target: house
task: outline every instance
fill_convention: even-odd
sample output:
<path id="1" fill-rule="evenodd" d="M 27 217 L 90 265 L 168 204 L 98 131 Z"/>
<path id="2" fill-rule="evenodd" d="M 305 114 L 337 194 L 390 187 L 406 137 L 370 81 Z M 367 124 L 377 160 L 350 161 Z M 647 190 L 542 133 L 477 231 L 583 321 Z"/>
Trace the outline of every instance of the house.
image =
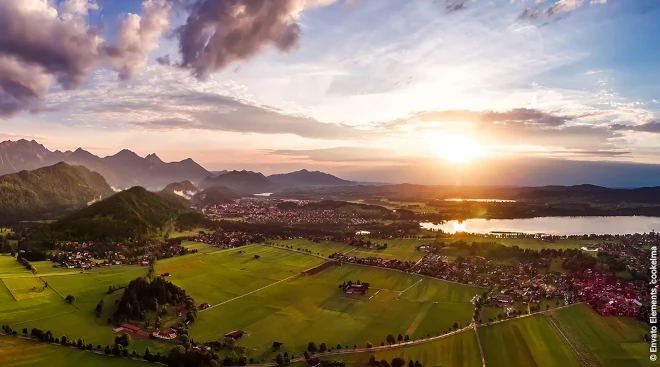
<path id="1" fill-rule="evenodd" d="M 514 299 L 511 296 L 503 294 L 496 294 L 498 295 L 493 295 L 491 296 L 491 300 L 498 302 L 507 303 L 514 303 Z"/>
<path id="2" fill-rule="evenodd" d="M 275 341 L 272 345 L 272 351 L 274 352 L 282 347 L 284 343 Z"/>
<path id="3" fill-rule="evenodd" d="M 365 294 L 368 290 L 368 283 L 363 283 L 365 284 L 353 284 L 349 287 L 344 291 L 348 294 Z"/>
<path id="4" fill-rule="evenodd" d="M 313 367 L 319 366 L 320 364 L 320 359 L 317 357 L 313 357 L 307 360 L 307 362 L 308 366 Z"/>
<path id="5" fill-rule="evenodd" d="M 122 324 L 122 328 L 125 330 L 127 330 L 133 332 L 138 333 L 142 331 L 139 327 L 129 324 Z"/>
<path id="6" fill-rule="evenodd" d="M 176 331 L 174 329 L 170 329 L 166 331 L 161 331 L 157 328 L 155 328 L 152 333 L 152 336 L 159 339 L 169 340 L 173 340 L 176 339 L 177 335 Z"/>
<path id="7" fill-rule="evenodd" d="M 238 340 L 244 337 L 246 334 L 244 331 L 240 330 L 235 330 L 225 335 L 226 338 L 230 338 L 234 340 Z"/>

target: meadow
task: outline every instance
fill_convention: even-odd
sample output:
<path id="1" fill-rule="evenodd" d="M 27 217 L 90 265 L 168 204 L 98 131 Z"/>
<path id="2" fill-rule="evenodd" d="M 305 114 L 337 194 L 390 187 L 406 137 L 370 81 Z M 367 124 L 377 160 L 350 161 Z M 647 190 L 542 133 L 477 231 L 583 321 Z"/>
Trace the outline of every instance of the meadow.
<path id="1" fill-rule="evenodd" d="M 385 360 L 389 362 L 394 358 L 402 358 L 407 361 L 411 360 L 418 361 L 424 366 L 450 366 L 473 367 L 481 367 L 482 365 L 476 338 L 475 333 L 470 330 L 463 332 L 434 341 L 417 345 L 388 350 L 341 355 L 327 357 L 327 359 L 344 361 L 348 367 L 366 367 L 372 354 L 378 361 Z"/>
<path id="2" fill-rule="evenodd" d="M 581 365 L 559 336 L 555 332 L 550 324 L 543 315 L 537 315 L 477 328 L 483 348 L 486 365 L 491 366 L 517 366 L 540 367 L 554 367 L 558 366 L 569 367 L 580 367 Z"/>
<path id="3" fill-rule="evenodd" d="M 196 340 L 205 341 L 216 339 L 233 330 L 243 330 L 250 334 L 239 343 L 255 353 L 258 358 L 271 358 L 270 347 L 275 340 L 286 344 L 283 350 L 298 354 L 302 353 L 309 341 L 325 342 L 329 345 L 366 345 L 367 341 L 379 346 L 388 333 L 407 334 L 413 339 L 440 334 L 449 329 L 455 321 L 463 326 L 469 324 L 473 309 L 469 301 L 475 293 L 482 293 L 482 289 L 449 283 L 394 271 L 348 264 L 331 267 L 313 275 L 300 274 L 324 262 L 321 258 L 275 247 L 252 245 L 243 248 L 209 253 L 199 259 L 192 256 L 168 259 L 157 262 L 157 272 L 170 271 L 169 280 L 185 288 L 198 302 L 209 302 L 213 307 L 200 313 L 198 321 L 190 327 L 191 334 Z M 348 295 L 338 289 L 338 285 L 346 280 L 370 282 L 370 291 L 365 295 Z"/>
<path id="4" fill-rule="evenodd" d="M 0 336 L 0 366 L 7 367 L 40 367 L 46 364 L 50 367 L 63 367 L 78 366 L 93 367 L 97 366 L 112 367 L 123 367 L 144 366 L 144 362 L 128 359 L 116 357 L 110 357 L 93 353 L 80 351 L 73 348 L 68 348 L 14 337 L 4 336 Z"/>
<path id="5" fill-rule="evenodd" d="M 649 345 L 641 339 L 643 334 L 650 332 L 634 319 L 613 316 L 601 317 L 589 307 L 585 305 L 581 305 L 557 311 L 556 318 L 560 328 L 565 334 L 572 335 L 588 348 L 604 367 L 639 367 L 648 365 Z"/>

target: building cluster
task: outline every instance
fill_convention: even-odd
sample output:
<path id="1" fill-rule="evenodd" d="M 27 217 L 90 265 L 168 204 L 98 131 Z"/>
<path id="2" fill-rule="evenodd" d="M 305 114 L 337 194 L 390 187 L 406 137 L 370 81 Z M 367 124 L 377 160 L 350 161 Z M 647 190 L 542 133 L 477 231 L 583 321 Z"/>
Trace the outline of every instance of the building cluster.
<path id="1" fill-rule="evenodd" d="M 215 215 L 221 217 L 243 217 L 247 222 L 256 223 L 298 225 L 323 224 L 323 225 L 334 224 L 338 224 L 355 226 L 379 223 L 382 219 L 374 217 L 366 217 L 355 212 L 330 209 L 320 209 L 303 207 L 310 201 L 298 201 L 298 207 L 294 208 L 284 207 L 277 207 L 283 200 L 269 199 L 240 199 L 233 203 L 229 204 L 218 204 L 206 209 L 207 214 Z"/>
<path id="2" fill-rule="evenodd" d="M 224 249 L 240 247 L 253 243 L 263 242 L 264 238 L 261 234 L 239 231 L 217 231 L 213 233 L 205 233 L 190 237 L 187 237 L 188 240 L 209 244 L 215 247 Z"/>
<path id="3" fill-rule="evenodd" d="M 620 280 L 610 273 L 596 272 L 588 269 L 581 273 L 573 274 L 571 278 L 572 287 L 569 294 L 574 302 L 585 301 L 596 311 L 602 315 L 627 316 L 633 316 L 637 315 L 642 304 L 649 301 L 648 288 L 644 282 L 640 281 L 629 282 Z"/>
<path id="4" fill-rule="evenodd" d="M 542 267 L 547 265 L 540 262 L 517 263 L 513 265 L 498 264 L 479 257 L 469 257 L 452 260 L 441 255 L 427 254 L 418 263 L 373 257 L 362 258 L 336 253 L 329 257 L 340 263 L 351 263 L 392 269 L 431 277 L 448 281 L 491 288 L 499 291 L 490 300 L 504 304 L 512 304 L 516 302 L 537 303 L 544 299 L 555 299 L 564 303 L 586 302 L 602 315 L 636 316 L 644 302 L 648 300 L 648 290 L 642 281 L 629 282 L 618 279 L 610 272 L 599 272 L 588 270 L 578 273 L 559 273 L 542 271 Z"/>

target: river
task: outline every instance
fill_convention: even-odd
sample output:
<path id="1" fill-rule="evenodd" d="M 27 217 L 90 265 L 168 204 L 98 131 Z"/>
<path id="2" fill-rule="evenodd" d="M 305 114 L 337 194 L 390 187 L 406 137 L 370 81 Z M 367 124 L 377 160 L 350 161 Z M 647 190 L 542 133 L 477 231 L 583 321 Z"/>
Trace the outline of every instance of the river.
<path id="1" fill-rule="evenodd" d="M 606 234 L 620 234 L 647 233 L 654 230 L 660 230 L 660 217 L 632 216 L 613 216 L 611 217 L 545 217 L 518 219 L 470 219 L 459 222 L 455 220 L 445 222 L 441 224 L 434 224 L 430 222 L 420 223 L 421 227 L 425 229 L 439 229 L 445 232 L 452 233 L 460 232 L 477 233 L 511 232 L 524 233 L 539 233 L 555 235 Z"/>

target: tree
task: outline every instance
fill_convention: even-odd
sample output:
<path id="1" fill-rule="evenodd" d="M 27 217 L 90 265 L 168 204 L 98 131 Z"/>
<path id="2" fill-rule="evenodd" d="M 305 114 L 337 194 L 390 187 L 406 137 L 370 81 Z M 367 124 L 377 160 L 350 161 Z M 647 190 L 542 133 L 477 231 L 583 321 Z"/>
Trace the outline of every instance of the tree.
<path id="1" fill-rule="evenodd" d="M 397 339 L 399 343 L 403 341 L 403 336 L 402 334 L 398 334 Z"/>
<path id="2" fill-rule="evenodd" d="M 407 342 L 410 340 L 409 336 L 407 333 L 404 337 L 404 341 Z M 427 334 L 427 338 L 430 337 L 430 334 Z"/>
<path id="3" fill-rule="evenodd" d="M 144 355 L 144 359 L 148 361 L 152 361 L 153 357 L 153 355 L 148 346 L 145 350 Z"/>
<path id="4" fill-rule="evenodd" d="M 369 360 L 368 365 L 372 366 L 376 366 L 380 364 L 379 363 L 376 359 L 374 355 L 371 355 Z"/>
<path id="5" fill-rule="evenodd" d="M 316 344 L 312 341 L 311 340 L 308 344 L 308 346 L 307 350 L 311 353 L 316 353 L 317 349 L 317 348 Z"/>
<path id="6" fill-rule="evenodd" d="M 105 350 L 104 348 L 104 352 L 106 355 L 110 355 L 112 353 L 110 348 L 109 345 L 106 345 Z"/>
<path id="7" fill-rule="evenodd" d="M 366 344 L 366 348 L 372 348 L 373 346 L 374 345 L 370 342 L 367 342 Z"/>
<path id="8" fill-rule="evenodd" d="M 25 327 L 23 330 L 23 335 L 27 335 L 28 331 L 27 327 L 26 329 Z"/>
<path id="9" fill-rule="evenodd" d="M 336 349 L 338 350 L 342 349 L 342 348 L 341 344 L 337 344 Z"/>
<path id="10" fill-rule="evenodd" d="M 75 300 L 75 296 L 74 296 L 70 294 L 66 296 L 65 301 L 68 303 L 73 303 Z"/>
<path id="11" fill-rule="evenodd" d="M 183 344 L 188 343 L 190 339 L 188 335 L 184 334 L 181 334 L 179 337 L 179 339 Z"/>
<path id="12" fill-rule="evenodd" d="M 381 367 L 390 367 L 389 363 L 385 360 L 381 360 L 380 363 Z"/>
<path id="13" fill-rule="evenodd" d="M 126 334 L 128 333 L 124 333 L 120 336 L 115 337 L 115 343 L 124 346 L 122 347 L 126 347 L 129 345 L 131 338 L 130 340 L 130 335 Z"/>
<path id="14" fill-rule="evenodd" d="M 459 325 L 458 324 L 457 322 L 454 322 L 453 327 L 455 329 L 457 329 Z"/>
<path id="15" fill-rule="evenodd" d="M 414 367 L 414 362 L 411 360 L 409 360 L 408 365 L 408 367 Z"/>
<path id="16" fill-rule="evenodd" d="M 386 342 L 391 345 L 395 343 L 396 341 L 396 340 L 393 334 L 388 334 L 386 338 Z"/>
<path id="17" fill-rule="evenodd" d="M 305 360 L 308 360 L 310 357 L 309 353 L 307 352 L 309 351 L 305 351 L 303 355 L 304 355 Z"/>
<path id="18" fill-rule="evenodd" d="M 284 359 L 281 353 L 278 353 L 275 358 L 275 362 L 279 365 L 283 364 L 284 363 Z"/>
<path id="19" fill-rule="evenodd" d="M 66 335 L 65 335 L 63 336 L 62 336 L 60 340 L 62 345 L 67 345 L 68 340 Z"/>
<path id="20" fill-rule="evenodd" d="M 423 367 L 421 363 L 417 360 L 416 360 L 414 365 L 416 366 L 414 367 Z"/>
<path id="21" fill-rule="evenodd" d="M 322 353 L 326 352 L 327 351 L 327 347 L 326 343 L 322 342 L 319 347 L 319 351 Z"/>
<path id="22" fill-rule="evenodd" d="M 405 360 L 401 358 L 397 357 L 395 358 L 393 358 L 391 362 L 391 367 L 404 367 L 405 365 Z"/>

